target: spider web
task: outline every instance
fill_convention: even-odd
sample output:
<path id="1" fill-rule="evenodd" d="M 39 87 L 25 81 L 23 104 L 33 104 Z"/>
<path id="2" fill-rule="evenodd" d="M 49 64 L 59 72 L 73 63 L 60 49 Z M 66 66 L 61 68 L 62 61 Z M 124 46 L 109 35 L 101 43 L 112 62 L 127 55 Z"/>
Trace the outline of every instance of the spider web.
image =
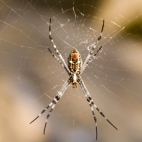
<path id="1" fill-rule="evenodd" d="M 141 133 L 142 129 L 142 68 L 141 64 L 142 58 L 142 20 L 141 0 L 130 1 L 126 0 L 81 0 L 73 0 L 69 1 L 63 0 L 24 0 L 20 1 L 16 0 L 0 0 L 0 108 L 1 112 L 0 119 L 0 140 L 5 142 L 10 141 L 14 142 L 49 141 L 63 141 L 76 142 L 80 141 L 85 142 L 90 142 L 95 141 L 95 124 L 88 104 L 80 87 L 74 89 L 70 86 L 66 91 L 63 97 L 59 102 L 49 119 L 46 130 L 46 136 L 43 135 L 43 129 L 46 117 L 48 111 L 31 125 L 28 123 L 35 118 L 43 108 L 50 103 L 68 77 L 62 66 L 54 59 L 46 48 L 50 48 L 54 54 L 56 54 L 49 40 L 49 19 L 52 18 L 52 35 L 59 50 L 66 61 L 71 51 L 75 48 L 80 52 L 83 62 L 88 54 L 87 47 L 95 42 L 100 35 L 103 18 L 105 21 L 103 35 L 101 40 L 97 46 L 96 51 L 100 46 L 104 46 L 98 54 L 96 58 L 91 62 L 82 75 L 82 77 L 95 103 L 108 118 L 118 129 L 117 131 L 105 121 L 103 117 L 95 110 L 98 126 L 98 142 L 104 141 L 107 142 L 135 142 L 142 141 Z"/>

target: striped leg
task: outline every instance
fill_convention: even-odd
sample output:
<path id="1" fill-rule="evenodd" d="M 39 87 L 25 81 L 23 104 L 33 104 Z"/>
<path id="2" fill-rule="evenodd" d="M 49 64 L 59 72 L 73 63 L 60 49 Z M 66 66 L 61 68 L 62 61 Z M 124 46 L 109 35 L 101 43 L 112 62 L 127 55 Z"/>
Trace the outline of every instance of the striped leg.
<path id="1" fill-rule="evenodd" d="M 59 92 L 58 93 L 55 98 L 54 98 L 52 102 L 52 106 L 48 114 L 47 115 L 44 128 L 43 134 L 45 134 L 46 126 L 49 118 L 56 105 L 63 95 L 69 84 L 66 84 L 68 85 L 63 88 L 65 90 L 63 90 Z M 69 81 L 69 83 L 70 83 L 70 82 Z M 61 95 L 58 95 L 59 94 Z"/>
<path id="2" fill-rule="evenodd" d="M 92 116 L 93 115 L 96 127 L 96 141 L 98 136 L 97 125 L 97 119 L 95 115 L 94 110 L 92 103 L 91 103 L 88 95 L 85 89 L 82 85 L 82 83 L 80 83 L 82 89 L 89 104 L 90 108 L 92 112 Z"/>
<path id="3" fill-rule="evenodd" d="M 89 51 L 89 52 L 82 67 L 81 72 L 82 74 L 83 72 L 90 62 L 93 60 L 94 56 L 96 56 L 99 51 L 101 50 L 102 46 L 99 48 L 95 54 L 93 54 L 94 50 L 96 47 L 96 46 L 102 38 L 102 34 L 104 27 L 104 19 L 103 22 L 102 27 L 100 35 L 95 43 L 92 44 L 87 47 L 87 48 Z"/>
<path id="4" fill-rule="evenodd" d="M 70 71 L 63 58 L 61 54 L 57 48 L 56 44 L 55 44 L 51 34 L 51 19 L 50 17 L 49 26 L 49 38 L 55 50 L 61 61 L 64 65 L 64 66 L 66 69 L 68 73 L 69 75 L 70 73 Z"/>
<path id="5" fill-rule="evenodd" d="M 60 99 L 63 95 L 65 91 L 68 87 L 70 83 L 70 77 L 63 85 L 60 90 L 61 91 L 58 91 L 57 95 L 56 95 L 51 103 L 46 107 L 45 106 L 45 110 L 44 108 L 39 115 L 33 120 L 29 123 L 31 124 L 32 123 L 37 119 L 50 107 L 51 107 L 50 113 L 51 113 L 55 105 L 56 104 L 57 104 Z M 49 116 L 48 115 L 48 117 L 49 117 Z"/>
<path id="6" fill-rule="evenodd" d="M 102 113 L 94 102 L 92 98 L 91 97 L 91 96 L 84 83 L 82 79 L 81 78 L 80 76 L 80 82 L 79 82 L 81 86 L 82 89 L 85 90 L 86 94 L 85 94 L 87 97 L 89 103 L 93 105 L 98 112 L 104 117 L 107 122 L 117 130 L 118 130 L 115 125 L 111 123 L 108 119 L 103 113 L 103 111 Z"/>
<path id="7" fill-rule="evenodd" d="M 97 141 L 98 135 L 97 122 L 97 119 L 95 115 L 93 105 L 89 102 L 89 98 L 87 96 L 86 98 L 90 106 L 94 119 L 96 127 L 96 139 Z"/>
<path id="8" fill-rule="evenodd" d="M 91 103 L 90 106 L 92 113 L 93 114 L 96 127 L 96 141 L 98 136 L 97 123 L 97 119 L 94 112 L 94 109 Z M 89 99 L 87 99 L 87 100 L 89 104 Z"/>
<path id="9" fill-rule="evenodd" d="M 102 46 L 101 46 L 94 55 L 88 54 L 88 55 L 83 65 L 81 71 L 81 75 L 83 72 L 90 62 L 92 62 L 94 58 L 99 52 L 102 48 Z"/>
<path id="10" fill-rule="evenodd" d="M 35 119 L 30 122 L 30 125 L 32 123 L 42 115 L 47 109 L 53 105 L 52 101 L 48 106 L 44 108 L 41 112 Z"/>
<path id="11" fill-rule="evenodd" d="M 60 59 L 55 56 L 52 51 L 48 48 L 49 51 L 54 58 L 62 65 L 68 74 L 69 74 L 68 70 L 67 69 Z"/>
<path id="12" fill-rule="evenodd" d="M 102 113 L 104 112 L 101 112 L 94 102 L 92 101 L 94 100 L 90 100 L 92 104 L 92 106 L 93 104 L 95 108 L 105 119 L 105 120 L 117 130 L 118 130 L 116 126 L 113 124 L 111 124 L 113 123 L 109 121 L 107 117 Z M 90 99 L 91 99 L 91 98 L 90 97 Z"/>
<path id="13" fill-rule="evenodd" d="M 56 104 L 53 104 L 50 110 L 50 111 L 47 115 L 44 128 L 43 134 L 45 135 L 46 126 L 48 121 L 48 119 L 50 116 L 52 112 L 55 107 Z"/>
<path id="14" fill-rule="evenodd" d="M 97 119 L 95 115 L 93 106 L 91 102 L 90 101 L 89 96 L 87 91 L 83 86 L 82 81 L 79 82 L 79 83 L 83 91 L 88 102 L 92 112 L 92 116 L 93 115 L 96 127 L 96 141 L 98 136 L 97 123 Z"/>
<path id="15" fill-rule="evenodd" d="M 96 47 L 96 46 L 102 38 L 102 34 L 104 27 L 104 19 L 103 22 L 102 27 L 100 35 L 95 43 L 94 43 L 88 47 L 88 51 L 89 49 L 90 53 L 88 53 L 92 55 L 94 51 L 94 50 Z"/>

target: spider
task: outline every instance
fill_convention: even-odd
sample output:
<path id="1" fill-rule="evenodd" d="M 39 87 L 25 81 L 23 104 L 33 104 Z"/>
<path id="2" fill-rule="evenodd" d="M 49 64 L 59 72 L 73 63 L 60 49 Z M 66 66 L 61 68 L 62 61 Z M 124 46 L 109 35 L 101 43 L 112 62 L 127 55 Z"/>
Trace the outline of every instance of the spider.
<path id="1" fill-rule="evenodd" d="M 48 104 L 35 119 L 30 122 L 30 124 L 32 123 L 42 115 L 47 110 L 50 108 L 51 108 L 48 114 L 47 115 L 43 132 L 44 135 L 45 133 L 47 122 L 50 116 L 56 105 L 63 95 L 65 91 L 72 82 L 72 88 L 77 88 L 77 84 L 79 84 L 84 94 L 92 112 L 92 114 L 94 118 L 96 129 L 96 141 L 98 136 L 97 123 L 97 119 L 94 112 L 94 108 L 103 116 L 105 120 L 117 130 L 118 130 L 100 110 L 94 102 L 90 94 L 81 77 L 81 75 L 90 62 L 92 61 L 97 54 L 102 49 L 102 45 L 101 48 L 100 46 L 96 53 L 94 53 L 94 50 L 101 39 L 102 38 L 102 34 L 104 27 L 104 19 L 103 22 L 102 27 L 100 35 L 95 43 L 94 43 L 89 46 L 88 47 L 89 52 L 82 66 L 82 61 L 81 57 L 79 53 L 76 49 L 73 49 L 71 53 L 69 54 L 68 63 L 68 67 L 66 64 L 61 54 L 57 48 L 56 44 L 55 44 L 51 34 L 51 19 L 50 17 L 49 26 L 49 38 L 55 50 L 58 57 L 48 48 L 48 49 L 52 56 L 58 60 L 58 61 L 63 67 L 69 76 L 68 80 L 65 82 L 54 98 L 51 103 Z"/>

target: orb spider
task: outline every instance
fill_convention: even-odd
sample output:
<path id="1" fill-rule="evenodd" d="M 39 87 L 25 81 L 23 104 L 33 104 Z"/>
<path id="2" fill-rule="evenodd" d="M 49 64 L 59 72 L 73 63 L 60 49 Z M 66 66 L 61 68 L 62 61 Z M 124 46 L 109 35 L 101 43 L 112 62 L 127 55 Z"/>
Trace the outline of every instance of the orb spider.
<path id="1" fill-rule="evenodd" d="M 56 44 L 55 44 L 51 34 L 51 19 L 50 17 L 49 26 L 49 38 L 55 50 L 58 57 L 48 48 L 49 51 L 53 57 L 57 59 L 60 64 L 62 65 L 69 76 L 68 80 L 66 81 L 53 99 L 51 103 L 43 109 L 39 115 L 33 120 L 29 123 L 31 124 L 32 123 L 42 115 L 47 110 L 50 108 L 51 108 L 48 114 L 47 115 L 44 128 L 43 134 L 45 134 L 45 133 L 47 122 L 50 116 L 56 105 L 63 95 L 65 91 L 72 82 L 72 88 L 77 88 L 77 84 L 79 84 L 80 85 L 83 92 L 89 105 L 93 115 L 96 127 L 96 141 L 98 136 L 97 123 L 97 119 L 94 112 L 94 108 L 102 115 L 107 122 L 117 130 L 116 126 L 114 126 L 104 114 L 104 113 L 100 111 L 96 104 L 94 102 L 90 94 L 81 77 L 81 75 L 90 62 L 92 61 L 97 54 L 102 49 L 102 45 L 101 48 L 100 46 L 96 53 L 94 53 L 94 50 L 101 39 L 102 38 L 102 34 L 104 27 L 104 19 L 103 22 L 102 27 L 100 35 L 95 43 L 94 43 L 89 46 L 88 47 L 89 52 L 82 66 L 82 60 L 80 55 L 78 51 L 75 48 L 70 54 L 68 60 L 68 67 L 61 54 L 57 48 Z"/>

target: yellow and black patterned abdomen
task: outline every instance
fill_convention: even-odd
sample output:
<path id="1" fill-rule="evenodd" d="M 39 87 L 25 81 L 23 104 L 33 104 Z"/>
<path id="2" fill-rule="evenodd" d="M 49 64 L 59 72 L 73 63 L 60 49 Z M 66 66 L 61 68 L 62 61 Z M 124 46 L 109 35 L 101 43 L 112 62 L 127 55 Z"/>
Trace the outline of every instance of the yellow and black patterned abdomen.
<path id="1" fill-rule="evenodd" d="M 80 73 L 81 69 L 81 67 L 82 63 L 81 58 L 78 51 L 74 49 L 69 56 L 68 60 L 68 64 L 69 70 L 73 73 Z"/>

